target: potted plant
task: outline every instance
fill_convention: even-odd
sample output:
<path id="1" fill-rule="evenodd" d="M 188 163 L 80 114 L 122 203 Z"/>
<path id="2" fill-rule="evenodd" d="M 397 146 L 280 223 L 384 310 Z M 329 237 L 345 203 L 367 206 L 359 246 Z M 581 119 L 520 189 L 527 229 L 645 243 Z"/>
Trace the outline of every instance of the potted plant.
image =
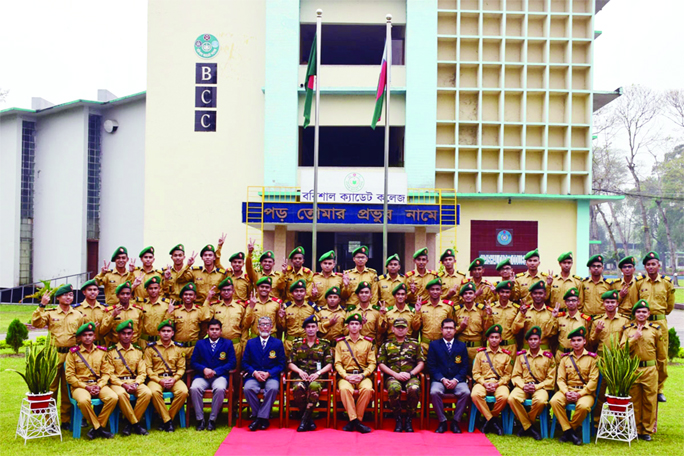
<path id="1" fill-rule="evenodd" d="M 618 339 L 613 335 L 604 350 L 603 354 L 598 361 L 598 366 L 601 373 L 606 384 L 607 391 L 606 400 L 611 411 L 620 412 L 625 412 L 627 408 L 627 404 L 631 401 L 630 390 L 633 385 L 643 372 L 637 372 L 639 365 L 639 358 L 630 354 L 629 341 L 626 341 L 625 346 L 621 348 Z"/>
<path id="2" fill-rule="evenodd" d="M 59 366 L 59 356 L 56 348 L 49 337 L 44 346 L 34 345 L 27 348 L 26 357 L 26 372 L 22 373 L 10 368 L 21 376 L 26 383 L 29 390 L 26 394 L 28 399 L 31 404 L 31 409 L 35 411 L 46 408 L 52 395 L 50 391 L 50 386 L 54 380 L 57 374 Z"/>

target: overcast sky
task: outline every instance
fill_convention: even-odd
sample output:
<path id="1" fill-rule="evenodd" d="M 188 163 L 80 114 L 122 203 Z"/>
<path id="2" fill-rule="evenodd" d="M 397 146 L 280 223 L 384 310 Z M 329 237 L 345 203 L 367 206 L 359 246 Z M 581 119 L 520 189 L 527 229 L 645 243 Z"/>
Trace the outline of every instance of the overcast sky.
<path id="1" fill-rule="evenodd" d="M 79 99 L 96 99 L 97 89 L 106 88 L 119 97 L 146 90 L 147 1 L 143 0 L 118 0 L 113 2 L 72 0 L 0 0 L 0 88 L 10 91 L 5 103 L 0 105 L 0 109 L 11 107 L 30 108 L 32 96 L 42 97 L 54 103 L 61 103 Z M 684 44 L 681 21 L 684 16 L 684 0 L 612 0 L 596 17 L 596 28 L 604 33 L 596 42 L 594 60 L 594 89 L 611 90 L 634 83 L 643 84 L 659 89 L 684 87 Z M 197 2 L 189 2 L 189 8 L 197 7 Z"/>

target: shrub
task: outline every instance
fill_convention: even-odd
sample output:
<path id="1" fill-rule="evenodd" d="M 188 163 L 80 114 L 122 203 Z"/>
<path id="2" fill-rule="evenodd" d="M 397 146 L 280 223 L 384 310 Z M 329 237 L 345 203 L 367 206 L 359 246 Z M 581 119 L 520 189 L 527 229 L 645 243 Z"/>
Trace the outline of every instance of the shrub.
<path id="1" fill-rule="evenodd" d="M 17 353 L 22 346 L 24 341 L 28 338 L 28 330 L 26 326 L 18 319 L 14 319 L 9 325 L 6 337 L 6 341 L 9 346 Z"/>
<path id="2" fill-rule="evenodd" d="M 668 333 L 669 337 L 668 356 L 670 360 L 678 356 L 680 349 L 680 340 L 674 328 L 670 328 Z"/>
<path id="3" fill-rule="evenodd" d="M 47 340 L 47 336 L 38 336 L 35 341 L 34 343 L 37 345 L 45 345 Z"/>

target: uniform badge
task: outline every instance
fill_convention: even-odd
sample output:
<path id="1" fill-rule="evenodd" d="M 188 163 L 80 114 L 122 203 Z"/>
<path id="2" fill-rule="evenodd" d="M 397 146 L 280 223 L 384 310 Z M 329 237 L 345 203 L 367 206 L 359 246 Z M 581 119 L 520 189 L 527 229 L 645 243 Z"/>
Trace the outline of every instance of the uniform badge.
<path id="1" fill-rule="evenodd" d="M 225 360 L 226 358 L 226 352 L 221 352 L 219 355 L 219 359 L 221 360 Z"/>
<path id="2" fill-rule="evenodd" d="M 461 356 L 456 356 L 455 358 L 455 362 L 456 364 L 460 364 L 462 361 L 462 360 Z"/>
<path id="3" fill-rule="evenodd" d="M 273 350 L 272 349 L 269 353 L 269 358 L 271 359 L 275 359 L 276 357 L 276 352 Z"/>

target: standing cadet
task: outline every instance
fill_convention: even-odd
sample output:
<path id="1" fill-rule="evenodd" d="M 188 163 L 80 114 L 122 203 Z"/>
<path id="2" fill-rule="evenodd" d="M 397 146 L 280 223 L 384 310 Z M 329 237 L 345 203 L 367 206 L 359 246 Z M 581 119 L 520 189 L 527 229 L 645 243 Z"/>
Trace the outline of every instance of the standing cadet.
<path id="1" fill-rule="evenodd" d="M 344 276 L 348 277 L 345 279 L 344 290 L 348 297 L 347 301 L 347 305 L 355 306 L 359 304 L 359 298 L 354 292 L 360 283 L 365 282 L 369 283 L 371 287 L 371 297 L 370 301 L 371 305 L 375 305 L 378 301 L 378 280 L 377 271 L 371 268 L 367 268 L 366 264 L 369 258 L 369 251 L 368 247 L 363 245 L 353 250 L 352 254 L 355 268 L 345 271 Z"/>
<path id="2" fill-rule="evenodd" d="M 218 285 L 219 295 L 219 299 L 214 300 L 215 289 L 210 290 L 204 307 L 209 307 L 211 312 L 211 317 L 221 322 L 221 337 L 231 341 L 233 344 L 238 370 L 240 365 L 242 353 L 242 346 L 241 342 L 243 334 L 248 332 L 255 314 L 252 312 L 248 318 L 246 315 L 246 309 L 247 303 L 233 298 L 233 284 L 231 278 L 227 277 Z"/>
<path id="3" fill-rule="evenodd" d="M 121 284 L 134 278 L 130 272 L 126 270 L 126 264 L 128 261 L 128 253 L 126 247 L 119 246 L 112 255 L 111 261 L 115 263 L 115 269 L 109 270 L 110 262 L 105 262 L 101 272 L 93 278 L 99 286 L 104 286 L 105 302 L 109 307 L 119 302 L 115 290 Z"/>
<path id="4" fill-rule="evenodd" d="M 525 254 L 524 258 L 526 262 L 527 270 L 526 272 L 517 274 L 515 280 L 519 294 L 519 303 L 530 305 L 532 304 L 532 299 L 530 296 L 530 286 L 541 280 L 546 282 L 548 274 L 539 271 L 540 257 L 538 249 L 536 249 Z"/>
<path id="5" fill-rule="evenodd" d="M 294 282 L 290 285 L 289 291 L 293 298 L 293 301 L 289 301 L 282 306 L 278 311 L 278 327 L 284 330 L 285 334 L 285 340 L 284 345 L 286 356 L 289 356 L 294 340 L 305 336 L 303 322 L 310 316 L 319 313 L 320 309 L 317 305 L 310 301 L 305 301 L 307 290 L 307 286 L 305 281 L 301 279 Z"/>
<path id="6" fill-rule="evenodd" d="M 197 304 L 203 304 L 209 291 L 212 287 L 217 286 L 226 276 L 226 271 L 216 264 L 216 256 L 214 246 L 209 244 L 202 248 L 200 255 L 203 262 L 203 266 L 194 266 L 191 271 L 193 276 L 191 281 L 195 284 Z"/>
<path id="7" fill-rule="evenodd" d="M 362 424 L 363 416 L 367 406 L 373 395 L 373 384 L 371 377 L 376 368 L 376 355 L 371 338 L 361 336 L 361 329 L 363 325 L 363 318 L 358 312 L 348 316 L 345 321 L 348 327 L 349 335 L 338 339 L 335 350 L 335 370 L 339 376 L 338 387 L 343 405 L 348 414 L 350 422 L 343 427 L 344 431 L 350 432 L 357 431 L 361 433 L 367 433 L 372 432 L 370 428 Z M 353 394 L 355 390 L 359 391 L 357 403 Z"/>
<path id="8" fill-rule="evenodd" d="M 548 293 L 547 305 L 553 306 L 557 303 L 561 302 L 569 289 L 575 288 L 581 292 L 582 288 L 582 278 L 571 274 L 571 270 L 573 265 L 573 256 L 572 252 L 567 252 L 559 255 L 558 260 L 561 270 L 560 274 L 553 275 L 550 284 L 547 277 Z M 580 304 L 582 301 L 582 295 L 578 296 Z M 566 309 L 560 309 L 563 311 Z"/>
<path id="9" fill-rule="evenodd" d="M 378 277 L 378 300 L 386 302 L 388 306 L 394 305 L 394 295 L 393 291 L 399 284 L 405 284 L 405 277 L 399 273 L 401 266 L 399 255 L 395 254 L 387 258 L 386 264 L 387 273 Z"/>
<path id="10" fill-rule="evenodd" d="M 49 293 L 44 294 L 38 307 L 32 315 L 32 325 L 37 328 L 48 327 L 50 337 L 58 352 L 58 369 L 56 377 L 50 386 L 50 390 L 56 402 L 58 388 L 61 394 L 60 405 L 60 410 L 62 429 L 70 429 L 70 413 L 71 405 L 69 401 L 64 367 L 64 363 L 70 348 L 76 345 L 76 332 L 84 322 L 84 315 L 78 310 L 71 307 L 74 297 L 73 288 L 69 283 L 61 286 L 53 293 L 58 302 L 58 307 L 49 309 L 44 309 L 50 301 Z M 97 326 L 92 326 L 94 331 Z"/>
<path id="11" fill-rule="evenodd" d="M 412 420 L 421 397 L 419 373 L 423 370 L 425 358 L 422 348 L 418 340 L 407 337 L 409 322 L 403 318 L 397 318 L 392 323 L 393 338 L 384 343 L 380 348 L 377 360 L 379 368 L 385 375 L 385 387 L 388 392 L 389 405 L 393 411 L 396 422 L 394 432 L 414 432 L 412 425 Z M 402 415 L 402 408 L 401 397 L 402 389 L 406 391 L 407 400 L 406 409 L 406 414 Z"/>
<path id="12" fill-rule="evenodd" d="M 152 276 L 145 282 L 144 286 L 147 291 L 148 297 L 144 299 L 136 299 L 136 304 L 142 308 L 143 312 L 143 318 L 140 338 L 144 341 L 143 345 L 150 342 L 159 340 L 157 326 L 165 319 L 169 318 L 174 309 L 173 301 L 161 297 L 161 286 L 162 280 L 160 276 Z"/>
<path id="13" fill-rule="evenodd" d="M 478 349 L 483 346 L 483 335 L 486 330 L 485 324 L 488 316 L 486 306 L 475 302 L 476 290 L 475 286 L 472 282 L 468 282 L 461 287 L 460 292 L 461 303 L 454 306 L 454 318 L 457 323 L 456 331 L 458 339 L 465 343 L 468 349 L 468 354 L 471 361 L 475 359 Z"/>
<path id="14" fill-rule="evenodd" d="M 70 349 L 65 362 L 65 369 L 66 379 L 72 388 L 71 394 L 83 414 L 93 427 L 87 434 L 89 439 L 100 437 L 110 439 L 114 437 L 112 433 L 105 431 L 104 426 L 108 424 L 109 417 L 117 405 L 117 395 L 107 386 L 112 372 L 111 367 L 106 361 L 106 348 L 94 345 L 95 333 L 95 325 L 92 321 L 82 325 L 76 332 L 76 337 L 80 339 L 80 343 Z M 96 415 L 91 404 L 91 398 L 99 398 L 103 404 L 100 414 Z"/>
<path id="15" fill-rule="evenodd" d="M 227 274 L 226 276 L 232 279 L 235 297 L 242 301 L 247 301 L 253 288 L 253 283 L 246 271 L 243 270 L 245 258 L 245 254 L 242 252 L 238 252 L 230 256 L 229 260 L 231 265 L 230 269 L 227 270 Z"/>
<path id="16" fill-rule="evenodd" d="M 494 283 L 495 288 L 503 281 L 512 281 L 512 286 L 509 299 L 515 303 L 519 303 L 520 294 L 519 287 L 516 281 L 514 270 L 511 262 L 509 257 L 500 262 L 496 265 L 496 269 L 500 276 L 501 276 L 501 280 Z"/>
<path id="17" fill-rule="evenodd" d="M 313 278 L 313 273 L 310 269 L 303 266 L 305 250 L 300 246 L 292 250 L 287 258 L 291 261 L 291 265 L 287 265 L 285 261 L 282 266 L 282 279 L 277 285 L 280 289 L 281 294 L 283 301 L 291 301 L 293 298 L 289 290 L 291 284 L 298 280 L 302 279 L 306 282 L 307 286 L 310 284 Z"/>
<path id="18" fill-rule="evenodd" d="M 408 324 L 408 328 L 406 336 L 417 340 L 417 335 L 420 328 L 420 318 L 411 307 L 406 304 L 407 294 L 407 286 L 403 283 L 399 283 L 392 291 L 394 298 L 394 305 L 387 308 L 387 313 L 385 314 L 386 328 L 392 328 L 394 321 L 398 318 L 402 318 L 406 320 Z M 387 335 L 387 339 L 392 339 L 394 335 L 391 330 Z"/>
<path id="19" fill-rule="evenodd" d="M 178 244 L 169 251 L 173 264 L 164 270 L 163 292 L 166 298 L 176 301 L 180 301 L 180 289 L 187 283 L 193 281 L 194 277 L 191 268 L 194 263 L 196 255 L 194 251 L 184 266 L 185 257 L 185 253 L 183 244 Z"/>
<path id="20" fill-rule="evenodd" d="M 109 348 L 106 361 L 110 364 L 111 374 L 109 380 L 113 392 L 117 395 L 119 408 L 128 422 L 122 431 L 122 435 L 128 436 L 133 432 L 139 435 L 148 435 L 148 431 L 140 423 L 151 399 L 151 390 L 145 385 L 146 373 L 146 367 L 141 349 L 131 343 L 133 332 L 133 320 L 126 320 L 118 325 L 115 330 L 119 335 L 119 342 Z M 135 409 L 131 406 L 130 394 L 136 397 Z"/>
<path id="21" fill-rule="evenodd" d="M 358 298 L 358 305 L 348 305 L 346 309 L 346 317 L 357 314 L 361 316 L 363 325 L 360 331 L 361 336 L 367 337 L 376 343 L 378 338 L 384 330 L 385 321 L 384 316 L 386 312 L 386 307 L 375 306 L 370 303 L 373 295 L 371 283 L 365 281 L 358 283 L 355 293 Z"/>
<path id="22" fill-rule="evenodd" d="M 180 292 L 182 305 L 176 306 L 170 318 L 174 324 L 175 336 L 174 340 L 177 346 L 182 347 L 182 351 L 186 358 L 186 366 L 191 357 L 194 347 L 199 339 L 201 328 L 201 324 L 208 322 L 211 318 L 211 310 L 209 306 L 204 306 L 196 304 L 196 288 L 194 283 L 190 282 L 183 287 Z"/>
<path id="23" fill-rule="evenodd" d="M 476 258 L 469 266 L 469 270 L 471 277 L 469 280 L 474 284 L 476 289 L 475 296 L 475 302 L 479 304 L 490 303 L 496 298 L 493 292 L 494 287 L 490 282 L 483 278 L 485 262 L 483 258 Z"/>
<path id="24" fill-rule="evenodd" d="M 567 311 L 560 312 L 560 303 L 556 303 L 552 314 L 557 320 L 559 345 L 556 354 L 556 362 L 560 362 L 561 356 L 572 351 L 572 347 L 567 336 L 580 326 L 586 328 L 586 334 L 589 334 L 592 318 L 578 310 L 579 302 L 579 290 L 573 287 L 567 290 L 563 297 Z"/>
<path id="25" fill-rule="evenodd" d="M 573 351 L 564 355 L 558 364 L 557 383 L 558 390 L 550 401 L 551 408 L 561 426 L 564 433 L 559 439 L 560 443 L 570 441 L 577 445 L 581 445 L 583 440 L 579 437 L 583 420 L 590 411 L 595 401 L 596 390 L 599 376 L 599 370 L 597 364 L 596 354 L 589 352 L 585 349 L 586 341 L 586 329 L 582 326 L 568 335 L 572 345 Z M 567 417 L 566 406 L 571 403 L 575 403 L 575 410 L 570 421 Z"/>
<path id="26" fill-rule="evenodd" d="M 251 326 L 249 334 L 247 332 L 243 333 L 243 347 L 248 338 L 257 337 L 260 333 L 258 323 L 259 319 L 263 317 L 270 317 L 272 324 L 270 328 L 272 335 L 276 334 L 276 329 L 277 314 L 283 303 L 280 299 L 271 297 L 271 289 L 272 279 L 268 276 L 263 276 L 256 283 L 256 292 L 251 296 L 246 309 L 245 318 L 250 322 Z"/>
<path id="27" fill-rule="evenodd" d="M 634 322 L 626 326 L 619 346 L 623 347 L 629 342 L 629 350 L 631 355 L 640 358 L 638 372 L 642 372 L 630 390 L 630 395 L 634 405 L 634 412 L 638 435 L 641 440 L 652 441 L 651 435 L 656 432 L 658 384 L 659 371 L 656 366 L 658 358 L 667 356 L 667 348 L 664 343 L 661 326 L 657 323 L 649 322 L 650 312 L 649 304 L 644 300 L 639 300 L 633 307 Z"/>
<path id="28" fill-rule="evenodd" d="M 632 256 L 627 256 L 619 261 L 618 265 L 623 275 L 622 279 L 614 281 L 613 288 L 619 291 L 619 303 L 618 312 L 629 319 L 631 318 L 631 311 L 634 305 L 639 299 L 639 289 L 644 277 L 642 273 L 635 274 L 635 267 L 636 259 Z"/>
<path id="29" fill-rule="evenodd" d="M 532 306 L 525 304 L 521 304 L 518 315 L 516 317 L 513 324 L 513 331 L 516 335 L 522 331 L 524 335 L 532 326 L 538 326 L 542 329 L 540 349 L 544 350 L 550 350 L 549 343 L 552 337 L 556 335 L 558 330 L 557 321 L 553 316 L 552 309 L 545 305 L 546 295 L 546 286 L 544 280 L 540 280 L 529 287 L 529 296 L 532 301 Z"/>
<path id="30" fill-rule="evenodd" d="M 271 296 L 279 299 L 283 299 L 279 292 L 280 287 L 279 283 L 282 277 L 282 272 L 274 270 L 275 262 L 275 255 L 273 251 L 269 250 L 262 253 L 259 258 L 259 262 L 262 270 L 258 273 L 254 268 L 252 255 L 254 250 L 254 240 L 250 239 L 248 246 L 248 253 L 245 267 L 250 280 L 255 285 L 259 279 L 266 276 L 271 278 L 272 282 Z"/>
<path id="31" fill-rule="evenodd" d="M 520 306 L 509 299 L 514 288 L 514 282 L 510 280 L 499 281 L 495 288 L 495 293 L 499 298 L 489 307 L 484 307 L 488 317 L 485 326 L 488 327 L 497 324 L 501 326 L 502 330 L 500 345 L 514 353 L 516 345 L 516 338 L 513 329 L 513 323 L 518 313 Z"/>
<path id="32" fill-rule="evenodd" d="M 104 338 L 100 333 L 102 323 L 107 307 L 96 300 L 99 294 L 99 289 L 96 280 L 92 279 L 85 282 L 81 287 L 81 291 L 84 293 L 85 299 L 82 303 L 73 305 L 73 307 L 80 311 L 84 317 L 84 321 L 92 322 L 96 324 L 95 333 L 95 343 L 98 345 L 104 345 Z"/>
<path id="33" fill-rule="evenodd" d="M 548 392 L 554 389 L 556 373 L 556 365 L 553 354 L 548 351 L 543 351 L 539 348 L 542 330 L 539 326 L 534 326 L 524 334 L 530 350 L 524 349 L 518 352 L 513 369 L 511 380 L 514 387 L 508 398 L 508 404 L 522 426 L 517 436 L 529 435 L 536 440 L 542 440 L 541 435 L 534 425 L 536 419 L 548 403 L 549 398 Z M 526 399 L 531 399 L 532 404 L 528 413 L 523 404 Z"/>
<path id="34" fill-rule="evenodd" d="M 115 294 L 118 300 L 118 305 L 109 306 L 106 310 L 106 314 L 103 319 L 101 333 L 109 343 L 110 346 L 118 341 L 118 334 L 114 329 L 122 322 L 131 319 L 134 325 L 134 333 L 132 343 L 137 343 L 140 336 L 143 320 L 143 309 L 137 305 L 131 303 L 132 291 L 130 282 L 125 282 L 117 286 Z"/>
<path id="35" fill-rule="evenodd" d="M 147 280 L 154 276 L 160 276 L 165 272 L 159 269 L 155 269 L 153 264 L 155 259 L 154 254 L 154 247 L 148 246 L 141 251 L 139 255 L 142 265 L 140 268 L 134 268 L 131 272 L 135 278 L 132 287 L 135 299 L 144 299 L 148 297 L 147 290 L 139 285 L 147 282 Z"/>
<path id="36" fill-rule="evenodd" d="M 419 320 L 422 327 L 421 338 L 421 344 L 424 352 L 429 354 L 429 346 L 432 341 L 442 339 L 443 335 L 442 326 L 442 322 L 446 319 L 452 317 L 454 304 L 453 301 L 441 299 L 442 291 L 441 279 L 437 278 L 427 284 L 427 289 L 429 296 L 428 302 L 420 299 L 416 302 L 415 309 L 416 316 Z"/>
<path id="37" fill-rule="evenodd" d="M 337 338 L 344 336 L 344 330 L 345 310 L 341 305 L 340 295 L 341 291 L 339 287 L 332 287 L 326 291 L 325 296 L 327 305 L 320 310 L 319 315 L 320 319 L 319 326 L 319 331 L 321 336 L 330 342 L 333 347 Z"/>
<path id="38" fill-rule="evenodd" d="M 509 393 L 508 383 L 510 382 L 512 370 L 510 351 L 499 347 L 502 329 L 500 325 L 493 325 L 484 333 L 488 341 L 488 346 L 479 348 L 472 365 L 473 388 L 471 394 L 471 400 L 486 420 L 480 431 L 484 433 L 492 431 L 499 436 L 503 435 L 503 426 L 497 419 L 507 404 Z M 487 395 L 493 395 L 496 401 L 491 412 L 485 399 Z"/>
<path id="39" fill-rule="evenodd" d="M 414 304 L 418 301 L 418 297 L 423 302 L 427 300 L 429 295 L 427 288 L 427 284 L 439 278 L 437 271 L 427 269 L 428 259 L 428 248 L 422 248 L 415 252 L 413 256 L 415 268 L 407 273 L 405 278 L 409 288 L 409 295 L 408 299 L 409 303 Z"/>
<path id="40" fill-rule="evenodd" d="M 313 410 L 317 405 L 320 393 L 323 388 L 321 382 L 317 381 L 320 377 L 332 371 L 333 365 L 333 350 L 328 340 L 317 338 L 319 318 L 315 315 L 310 315 L 301 323 L 306 335 L 295 340 L 289 357 L 289 369 L 295 373 L 300 381 L 293 386 L 293 403 L 302 411 L 301 422 L 296 432 L 314 431 L 316 427 L 313 421 Z"/>
<path id="41" fill-rule="evenodd" d="M 586 314 L 592 317 L 604 314 L 603 304 L 601 297 L 602 294 L 612 289 L 614 281 L 611 279 L 605 279 L 602 274 L 604 268 L 602 255 L 598 254 L 591 257 L 587 263 L 591 275 L 583 280 L 581 292 L 583 300 L 580 305 L 580 310 Z"/>
<path id="42" fill-rule="evenodd" d="M 336 287 L 342 290 L 343 282 L 343 275 L 334 271 L 336 258 L 333 250 L 325 253 L 319 257 L 319 261 L 321 272 L 314 273 L 311 283 L 307 286 L 307 293 L 315 304 L 320 307 L 325 306 L 326 300 L 324 293 L 332 287 Z"/>
<path id="43" fill-rule="evenodd" d="M 651 314 L 648 321 L 657 321 L 661 329 L 662 334 L 665 347 L 669 347 L 669 336 L 666 316 L 670 314 L 674 308 L 675 290 L 670 277 L 659 275 L 660 261 L 658 253 L 652 251 L 647 253 L 642 262 L 646 269 L 647 275 L 641 283 L 639 287 L 639 299 L 644 299 L 649 303 Z M 658 402 L 667 402 L 663 393 L 664 383 L 668 377 L 667 368 L 667 356 L 660 356 L 657 360 L 659 384 L 658 385 Z"/>
<path id="44" fill-rule="evenodd" d="M 611 290 L 604 293 L 601 297 L 603 301 L 605 312 L 603 315 L 595 317 L 592 322 L 591 330 L 589 333 L 589 347 L 596 352 L 598 356 L 602 356 L 604 347 L 609 344 L 612 337 L 616 342 L 621 340 L 624 326 L 628 324 L 630 320 L 617 312 L 618 306 L 618 298 L 619 294 L 617 290 Z M 606 387 L 602 386 L 602 390 Z"/>
<path id="45" fill-rule="evenodd" d="M 449 248 L 444 251 L 440 258 L 440 260 L 445 269 L 438 274 L 443 286 L 443 290 L 442 297 L 445 299 L 454 299 L 454 295 L 458 299 L 459 290 L 466 278 L 466 274 L 455 269 L 456 261 L 454 250 Z"/>

